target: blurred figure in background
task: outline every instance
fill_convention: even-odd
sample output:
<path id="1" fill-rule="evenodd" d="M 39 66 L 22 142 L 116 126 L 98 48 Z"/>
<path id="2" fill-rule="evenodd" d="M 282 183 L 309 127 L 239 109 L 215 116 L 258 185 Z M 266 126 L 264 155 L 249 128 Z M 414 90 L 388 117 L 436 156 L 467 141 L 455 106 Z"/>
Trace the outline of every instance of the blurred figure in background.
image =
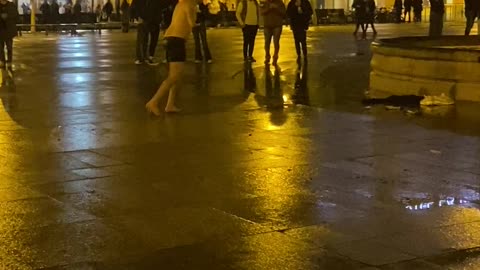
<path id="1" fill-rule="evenodd" d="M 430 15 L 430 21 L 429 36 L 434 37 L 438 37 L 442 35 L 443 29 L 443 17 L 445 12 L 445 8 L 443 0 L 430 0 L 430 8 L 431 6 Z"/>
<path id="2" fill-rule="evenodd" d="M 50 22 L 51 20 L 50 18 L 51 14 L 51 8 L 47 0 L 44 0 L 44 1 L 40 7 L 40 10 L 42 14 L 42 20 L 41 20 L 43 24 L 46 24 Z"/>
<path id="3" fill-rule="evenodd" d="M 480 16 L 480 1 L 478 0 L 465 0 L 465 15 L 467 20 L 466 23 L 465 36 L 468 36 L 474 24 L 476 19 Z"/>
<path id="4" fill-rule="evenodd" d="M 394 4 L 395 22 L 396 23 L 401 23 L 402 19 L 402 13 L 403 5 L 402 0 L 395 0 Z"/>
<path id="5" fill-rule="evenodd" d="M 123 33 L 127 33 L 129 32 L 130 20 L 130 6 L 127 0 L 123 0 L 121 5 L 120 9 L 122 24 L 122 31 Z"/>
<path id="6" fill-rule="evenodd" d="M 0 0 L 0 62 L 0 66 L 4 69 L 5 65 L 8 67 L 12 67 L 13 57 L 13 39 L 17 34 L 17 30 L 16 26 L 18 15 L 17 10 L 15 4 L 6 0 Z M 5 56 L 5 48 L 7 51 L 7 59 Z"/>
<path id="7" fill-rule="evenodd" d="M 422 20 L 423 2 L 422 0 L 413 0 L 413 5 L 414 17 L 414 21 L 417 22 L 421 22 Z"/>
<path id="8" fill-rule="evenodd" d="M 353 34 L 356 36 L 360 27 L 362 28 L 362 32 L 365 33 L 365 26 L 364 24 L 366 20 L 366 2 L 363 0 L 354 0 L 353 4 L 352 5 L 352 9 L 354 9 L 355 13 L 356 27 Z"/>
<path id="9" fill-rule="evenodd" d="M 110 22 L 112 13 L 113 13 L 113 5 L 111 1 L 112 0 L 108 0 L 106 4 L 105 4 L 103 8 L 103 12 L 106 14 L 106 18 L 107 22 Z"/>
<path id="10" fill-rule="evenodd" d="M 411 22 L 411 11 L 413 3 L 413 1 L 411 0 L 404 0 L 404 22 L 410 22 Z M 408 16 L 408 21 L 407 20 L 407 14 Z"/>
<path id="11" fill-rule="evenodd" d="M 365 0 L 366 2 L 366 6 L 365 4 L 366 9 L 366 13 L 365 28 L 365 33 L 368 29 L 369 25 L 371 26 L 374 34 L 375 36 L 377 33 L 374 23 L 375 23 L 376 15 L 376 5 L 375 0 Z"/>
<path id="12" fill-rule="evenodd" d="M 208 0 L 204 0 L 199 2 L 197 6 L 197 19 L 195 27 L 193 28 L 193 32 L 195 43 L 195 63 L 201 63 L 202 59 L 209 63 L 212 63 L 212 57 L 209 48 L 207 38 L 206 24 L 206 20 L 208 15 L 208 7 L 209 3 Z"/>

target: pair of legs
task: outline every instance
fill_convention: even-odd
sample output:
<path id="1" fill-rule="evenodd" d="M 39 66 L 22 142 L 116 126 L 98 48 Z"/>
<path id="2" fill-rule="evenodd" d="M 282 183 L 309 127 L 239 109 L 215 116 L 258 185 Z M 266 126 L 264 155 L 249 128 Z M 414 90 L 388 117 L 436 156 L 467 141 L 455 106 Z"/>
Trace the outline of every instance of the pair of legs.
<path id="1" fill-rule="evenodd" d="M 146 105 L 147 110 L 157 116 L 161 113 L 158 107 L 158 105 L 163 97 L 168 93 L 168 100 L 165 108 L 165 112 L 169 113 L 173 113 L 181 111 L 175 106 L 175 100 L 177 87 L 183 73 L 186 59 L 186 48 L 185 46 L 186 42 L 184 39 L 175 37 L 169 37 L 167 40 L 166 52 L 167 50 L 167 60 L 169 63 L 169 69 L 167 78 L 162 83 L 157 91 L 150 101 Z"/>
<path id="2" fill-rule="evenodd" d="M 265 43 L 265 53 L 266 57 L 265 61 L 266 65 L 270 60 L 270 49 L 272 38 L 273 38 L 274 45 L 273 66 L 277 63 L 279 55 L 280 47 L 280 39 L 282 31 L 282 26 L 278 26 L 280 27 L 275 27 L 273 28 L 269 27 L 265 27 L 264 29 Z"/>
<path id="3" fill-rule="evenodd" d="M 467 12 L 466 13 L 466 17 L 467 19 L 465 32 L 465 36 L 467 36 L 469 35 L 472 28 L 479 14 L 475 11 L 469 11 Z"/>
<path id="4" fill-rule="evenodd" d="M 256 36 L 258 31 L 258 25 L 246 25 L 242 28 L 243 34 L 243 52 L 244 60 L 253 60 L 253 54 L 255 43 Z"/>
<path id="5" fill-rule="evenodd" d="M 364 32 L 365 32 L 364 18 L 362 17 L 357 16 L 356 21 L 356 27 L 354 33 L 355 36 L 357 34 L 360 27 L 361 27 L 363 33 Z"/>
<path id="6" fill-rule="evenodd" d="M 421 22 L 422 20 L 422 12 L 419 8 L 419 10 L 414 10 L 414 21 L 417 22 Z"/>
<path id="7" fill-rule="evenodd" d="M 0 61 L 3 63 L 11 64 L 13 60 L 13 38 L 3 38 L 1 39 L 0 40 Z M 7 59 L 5 56 L 5 47 L 7 51 Z"/>
<path id="8" fill-rule="evenodd" d="M 430 14 L 430 19 L 429 36 L 434 37 L 438 37 L 442 35 L 443 29 L 443 18 L 444 14 L 433 11 L 431 11 Z"/>
<path id="9" fill-rule="evenodd" d="M 307 59 L 307 53 L 306 34 L 306 29 L 303 27 L 297 27 L 292 29 L 295 42 L 295 44 L 296 52 L 299 59 L 302 55 L 302 51 L 305 59 Z"/>
<path id="10" fill-rule="evenodd" d="M 411 8 L 405 8 L 404 15 L 404 21 L 407 22 L 407 14 L 408 16 L 408 22 L 411 22 Z"/>
<path id="11" fill-rule="evenodd" d="M 157 47 L 160 33 L 160 26 L 153 23 L 143 22 L 138 25 L 137 33 L 136 56 L 138 61 L 143 62 L 147 60 L 155 55 L 156 47 Z M 146 54 L 148 49 L 148 55 Z"/>
<path id="12" fill-rule="evenodd" d="M 203 59 L 207 60 L 205 61 L 209 61 L 212 59 L 210 51 L 208 45 L 207 38 L 206 27 L 205 23 L 201 23 L 201 24 L 196 26 L 193 28 L 193 32 L 195 43 L 195 58 L 197 61 L 201 61 Z M 202 55 L 202 50 L 203 52 L 203 58 Z"/>
<path id="13" fill-rule="evenodd" d="M 368 29 L 369 25 L 370 25 L 372 29 L 374 34 L 378 34 L 377 33 L 374 23 L 374 18 L 372 17 L 367 20 L 365 24 L 364 31 L 365 33 Z"/>

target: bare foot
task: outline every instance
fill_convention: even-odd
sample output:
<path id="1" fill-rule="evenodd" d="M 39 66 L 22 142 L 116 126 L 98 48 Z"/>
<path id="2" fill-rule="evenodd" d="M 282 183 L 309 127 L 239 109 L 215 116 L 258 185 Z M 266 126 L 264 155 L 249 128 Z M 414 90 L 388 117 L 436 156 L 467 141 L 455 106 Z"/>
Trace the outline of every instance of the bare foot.
<path id="1" fill-rule="evenodd" d="M 159 116 L 161 113 L 157 105 L 150 101 L 145 105 L 145 107 L 147 110 L 149 112 L 155 115 L 155 116 Z"/>
<path id="2" fill-rule="evenodd" d="M 166 113 L 177 113 L 181 112 L 181 109 L 176 107 L 177 106 L 172 106 L 170 107 L 166 107 L 165 110 Z"/>

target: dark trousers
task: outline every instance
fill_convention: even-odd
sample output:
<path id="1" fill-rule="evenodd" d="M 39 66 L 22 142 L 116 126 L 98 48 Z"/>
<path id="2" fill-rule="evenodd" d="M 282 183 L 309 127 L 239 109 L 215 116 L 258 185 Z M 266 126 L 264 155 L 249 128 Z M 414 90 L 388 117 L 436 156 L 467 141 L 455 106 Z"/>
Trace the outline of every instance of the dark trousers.
<path id="1" fill-rule="evenodd" d="M 466 15 L 467 22 L 466 23 L 465 35 L 467 36 L 469 35 L 472 28 L 475 22 L 475 21 L 479 14 L 477 12 L 473 11 L 467 11 L 465 15 Z"/>
<path id="2" fill-rule="evenodd" d="M 295 46 L 298 58 L 299 57 L 301 57 L 303 51 L 303 56 L 306 57 L 307 55 L 306 33 L 306 32 L 305 28 L 301 27 L 297 27 L 299 28 L 294 28 L 292 29 L 295 42 Z"/>
<path id="3" fill-rule="evenodd" d="M 203 56 L 206 61 L 211 60 L 211 54 L 208 46 L 206 29 L 206 25 L 204 23 L 200 23 L 202 24 L 196 26 L 193 28 L 193 32 L 195 43 L 195 59 L 198 60 L 202 60 L 202 50 L 203 52 Z"/>
<path id="4" fill-rule="evenodd" d="M 147 57 L 146 55 L 148 38 L 148 28 L 147 23 L 143 22 L 137 25 L 137 31 L 136 53 L 137 60 L 141 61 L 145 61 Z"/>
<path id="5" fill-rule="evenodd" d="M 160 26 L 156 24 L 150 24 L 146 22 L 138 24 L 137 31 L 137 39 L 136 50 L 137 60 L 141 61 L 145 61 L 149 57 L 153 57 L 155 54 L 156 48 L 158 44 L 160 32 Z M 148 50 L 148 56 L 147 53 L 147 48 Z"/>
<path id="6" fill-rule="evenodd" d="M 11 63 L 13 60 L 13 38 L 7 38 L 3 39 L 0 39 L 0 44 L 1 48 L 0 53 L 0 61 L 5 62 Z M 7 50 L 7 58 L 5 58 L 5 46 Z"/>
<path id="7" fill-rule="evenodd" d="M 244 59 L 246 59 L 253 56 L 255 41 L 258 30 L 258 25 L 245 25 L 242 30 L 243 30 L 243 37 L 244 41 L 243 46 L 243 53 Z"/>
<path id="8" fill-rule="evenodd" d="M 438 37 L 442 35 L 443 29 L 443 19 L 444 13 L 434 12 L 436 11 L 431 11 L 430 14 L 430 21 L 429 36 L 434 37 Z"/>
<path id="9" fill-rule="evenodd" d="M 282 26 L 278 26 L 280 27 L 265 27 L 264 29 L 265 43 L 265 48 L 266 58 L 270 58 L 270 47 L 272 38 L 273 38 L 274 46 L 274 58 L 278 58 L 279 53 L 280 49 L 280 39 L 282 31 Z"/>
<path id="10" fill-rule="evenodd" d="M 155 53 L 158 43 L 160 34 L 160 25 L 158 24 L 152 23 L 148 25 L 148 30 L 150 39 L 149 50 L 149 56 L 152 57 L 156 54 Z M 148 40 L 148 35 L 147 37 L 147 42 Z"/>

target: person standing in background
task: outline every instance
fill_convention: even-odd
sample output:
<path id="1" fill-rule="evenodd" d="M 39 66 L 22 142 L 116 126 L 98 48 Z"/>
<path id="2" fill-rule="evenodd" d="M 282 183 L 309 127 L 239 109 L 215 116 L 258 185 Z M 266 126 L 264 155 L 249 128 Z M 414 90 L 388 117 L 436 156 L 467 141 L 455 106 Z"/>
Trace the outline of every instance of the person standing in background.
<path id="1" fill-rule="evenodd" d="M 123 33 L 127 33 L 129 32 L 130 20 L 130 6 L 127 0 L 123 0 L 121 6 L 120 10 L 122 21 L 122 31 Z"/>
<path id="2" fill-rule="evenodd" d="M 413 4 L 414 20 L 416 22 L 421 22 L 422 20 L 423 2 L 422 0 L 413 0 Z"/>
<path id="3" fill-rule="evenodd" d="M 209 48 L 207 39 L 206 22 L 206 18 L 208 14 L 208 2 L 205 1 L 200 2 L 197 6 L 197 19 L 195 27 L 193 28 L 193 32 L 195 43 L 195 63 L 201 63 L 202 59 L 209 63 L 212 63 L 212 57 Z"/>
<path id="4" fill-rule="evenodd" d="M 50 20 L 51 13 L 51 9 L 49 4 L 47 0 L 44 0 L 44 1 L 40 7 L 40 10 L 42 14 L 42 23 L 45 24 L 49 23 L 51 19 Z"/>
<path id="5" fill-rule="evenodd" d="M 291 0 L 287 7 L 287 15 L 289 19 L 295 42 L 295 46 L 297 55 L 297 61 L 300 65 L 301 61 L 302 51 L 303 53 L 304 61 L 307 62 L 307 54 L 306 33 L 309 27 L 312 18 L 313 12 L 312 6 L 308 0 Z"/>
<path id="6" fill-rule="evenodd" d="M 265 51 L 265 64 L 269 64 L 271 56 L 270 55 L 270 46 L 273 37 L 274 47 L 274 52 L 272 64 L 277 65 L 278 60 L 279 56 L 280 46 L 280 39 L 282 31 L 284 21 L 286 14 L 286 8 L 282 0 L 266 0 L 261 8 L 261 12 L 263 16 L 264 20 Z"/>
<path id="7" fill-rule="evenodd" d="M 243 35 L 243 56 L 245 62 L 257 62 L 253 57 L 256 36 L 258 31 L 259 25 L 259 5 L 257 0 L 241 0 L 237 6 L 236 16 L 239 24 L 242 29 Z"/>
<path id="8" fill-rule="evenodd" d="M 6 0 L 0 0 L 0 63 L 0 67 L 3 68 L 6 66 L 10 68 L 13 62 L 13 39 L 17 34 L 17 30 L 16 26 L 18 14 L 15 4 Z M 5 47 L 7 51 L 7 59 L 5 56 Z"/>
<path id="9" fill-rule="evenodd" d="M 402 13 L 403 5 L 402 0 L 395 0 L 394 5 L 395 19 L 395 23 L 401 23 L 402 19 Z"/>
<path id="10" fill-rule="evenodd" d="M 368 29 L 369 25 L 371 26 L 373 31 L 374 35 L 377 35 L 377 33 L 374 23 L 375 25 L 376 9 L 376 5 L 375 0 L 365 0 L 366 2 L 366 13 L 365 30 L 365 34 Z"/>
<path id="11" fill-rule="evenodd" d="M 137 30 L 137 51 L 135 64 L 140 65 L 146 63 L 150 65 L 158 65 L 158 63 L 154 61 L 154 57 L 158 43 L 160 32 L 160 28 L 162 9 L 162 4 L 166 3 L 156 0 L 134 0 L 131 5 L 131 11 L 132 17 L 138 21 Z"/>
<path id="12" fill-rule="evenodd" d="M 364 26 L 366 19 L 366 2 L 363 0 L 354 0 L 353 4 L 352 5 L 352 9 L 354 9 L 355 13 L 356 27 L 353 34 L 356 36 L 360 27 L 362 28 L 362 32 L 365 33 L 365 24 Z"/>
<path id="13" fill-rule="evenodd" d="M 430 0 L 430 4 L 431 8 L 430 13 L 430 21 L 429 36 L 434 37 L 438 37 L 442 35 L 443 29 L 443 17 L 445 12 L 445 8 L 443 0 Z"/>
<path id="14" fill-rule="evenodd" d="M 73 7 L 74 23 L 81 23 L 81 16 L 82 10 L 80 2 L 80 0 L 77 0 L 74 6 Z"/>
<path id="15" fill-rule="evenodd" d="M 112 13 L 113 13 L 113 5 L 111 1 L 112 0 L 108 0 L 106 4 L 105 4 L 103 8 L 103 12 L 106 14 L 106 18 L 107 22 L 110 22 Z"/>
<path id="16" fill-rule="evenodd" d="M 55 24 L 59 22 L 59 8 L 60 8 L 57 2 L 57 0 L 53 0 L 50 6 L 50 11 L 51 17 L 49 22 L 47 23 L 51 23 Z"/>
<path id="17" fill-rule="evenodd" d="M 476 19 L 479 18 L 480 14 L 480 1 L 478 0 L 465 0 L 465 14 L 467 21 L 466 20 L 465 36 L 469 36 Z"/>
<path id="18" fill-rule="evenodd" d="M 413 3 L 412 0 L 404 0 L 404 22 L 407 22 L 407 14 L 408 16 L 408 21 L 410 24 L 411 20 L 411 11 Z"/>

